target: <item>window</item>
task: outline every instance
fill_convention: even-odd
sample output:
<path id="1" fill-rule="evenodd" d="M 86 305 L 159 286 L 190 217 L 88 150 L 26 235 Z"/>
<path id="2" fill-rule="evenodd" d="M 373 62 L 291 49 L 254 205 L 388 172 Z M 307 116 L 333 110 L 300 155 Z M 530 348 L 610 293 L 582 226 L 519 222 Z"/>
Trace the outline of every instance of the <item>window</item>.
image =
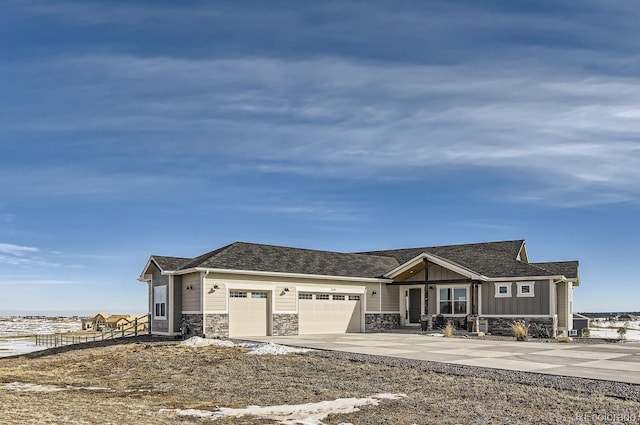
<path id="1" fill-rule="evenodd" d="M 229 295 L 231 299 L 232 298 L 247 298 L 247 292 L 235 291 L 230 291 Z"/>
<path id="2" fill-rule="evenodd" d="M 166 284 L 161 286 L 156 286 L 153 288 L 154 310 L 154 318 L 159 319 L 166 319 L 167 288 Z"/>
<path id="3" fill-rule="evenodd" d="M 317 294 L 316 296 L 316 300 L 329 300 L 329 294 Z"/>
<path id="4" fill-rule="evenodd" d="M 447 288 L 440 288 L 439 293 L 439 314 L 460 314 L 462 315 L 467 314 L 467 287 L 449 287 Z"/>
<path id="5" fill-rule="evenodd" d="M 299 299 L 304 300 L 311 300 L 312 298 L 312 294 L 308 293 L 299 293 L 298 296 Z"/>
<path id="6" fill-rule="evenodd" d="M 343 295 L 333 295 L 333 300 L 345 300 L 345 296 Z"/>
<path id="7" fill-rule="evenodd" d="M 267 293 L 265 292 L 252 292 L 251 298 L 256 299 L 266 299 L 267 297 Z"/>
<path id="8" fill-rule="evenodd" d="M 512 296 L 511 292 L 512 282 L 495 282 L 495 296 L 496 298 L 503 297 L 510 297 Z"/>
<path id="9" fill-rule="evenodd" d="M 360 296 L 358 295 L 349 295 L 349 298 L 348 296 L 349 301 L 358 301 L 360 300 Z"/>
<path id="10" fill-rule="evenodd" d="M 534 288 L 534 282 L 518 282 L 517 284 L 518 288 L 517 295 L 519 297 L 535 297 Z"/>

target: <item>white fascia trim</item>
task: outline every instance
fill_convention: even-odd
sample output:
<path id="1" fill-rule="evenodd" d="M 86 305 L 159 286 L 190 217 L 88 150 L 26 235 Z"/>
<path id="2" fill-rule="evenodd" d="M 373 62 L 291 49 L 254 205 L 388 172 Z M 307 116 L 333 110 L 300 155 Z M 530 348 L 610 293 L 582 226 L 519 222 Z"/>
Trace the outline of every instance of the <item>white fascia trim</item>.
<path id="1" fill-rule="evenodd" d="M 552 279 L 557 279 L 561 281 L 565 281 L 567 279 L 561 275 L 555 275 L 553 276 L 532 276 L 510 277 L 506 277 L 492 278 L 491 281 L 498 282 L 504 282 L 508 281 L 512 282 L 517 281 L 542 281 Z"/>
<path id="2" fill-rule="evenodd" d="M 476 280 L 488 281 L 490 279 L 483 275 L 478 274 L 464 267 L 432 254 L 422 253 L 387 273 L 384 276 L 391 279 L 408 270 L 413 267 L 426 258 L 432 263 L 436 264 L 469 278 Z"/>
<path id="3" fill-rule="evenodd" d="M 309 274 L 293 273 L 279 272 L 261 271 L 239 270 L 222 269 L 212 268 L 195 268 L 176 271 L 166 272 L 166 274 L 173 274 L 177 275 L 203 271 L 213 273 L 238 274 L 243 275 L 269 276 L 274 277 L 282 277 L 314 279 L 320 279 L 342 281 L 384 283 L 393 283 L 392 279 L 382 278 L 373 278 L 353 277 L 339 276 L 323 275 Z"/>
<path id="4" fill-rule="evenodd" d="M 485 317 L 492 318 L 543 318 L 551 318 L 554 316 L 552 315 L 543 315 L 545 314 L 538 315 L 516 314 L 507 315 L 505 314 L 483 314 L 479 316 L 481 318 Z"/>
<path id="5" fill-rule="evenodd" d="M 141 276 L 140 276 L 137 280 L 143 283 L 149 283 L 152 279 L 152 274 L 145 274 Z"/>
<path id="6" fill-rule="evenodd" d="M 185 314 L 202 314 L 202 311 L 198 310 L 199 311 L 183 311 L 180 313 Z"/>
<path id="7" fill-rule="evenodd" d="M 325 293 L 329 292 L 330 293 L 334 292 L 339 294 L 342 293 L 360 294 L 361 295 L 366 293 L 366 287 L 359 286 L 355 287 L 342 287 L 338 288 L 326 286 L 296 286 L 297 293 L 302 292 Z"/>
<path id="8" fill-rule="evenodd" d="M 140 281 L 145 281 L 145 273 L 150 265 L 152 260 L 151 257 L 150 257 L 142 271 L 138 279 Z"/>
<path id="9" fill-rule="evenodd" d="M 296 311 L 274 311 L 273 314 L 298 314 L 298 312 Z"/>
<path id="10" fill-rule="evenodd" d="M 527 249 L 526 245 L 526 241 L 523 241 L 523 242 L 519 251 L 518 254 L 517 258 L 518 260 L 528 264 L 529 262 L 529 258 Z M 524 255 L 524 259 L 527 261 L 523 261 L 523 257 Z"/>

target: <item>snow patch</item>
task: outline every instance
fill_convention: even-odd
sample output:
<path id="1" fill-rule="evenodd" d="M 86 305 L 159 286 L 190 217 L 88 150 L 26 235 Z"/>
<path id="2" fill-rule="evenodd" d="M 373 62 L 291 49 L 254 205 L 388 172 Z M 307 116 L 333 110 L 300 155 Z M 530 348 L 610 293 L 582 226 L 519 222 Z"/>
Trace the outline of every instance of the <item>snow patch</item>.
<path id="1" fill-rule="evenodd" d="M 197 348 L 210 346 L 227 347 L 238 347 L 247 348 L 251 350 L 248 354 L 259 355 L 284 355 L 298 353 L 306 353 L 314 350 L 309 349 L 290 347 L 272 343 L 235 343 L 229 340 L 209 339 L 194 336 L 180 343 L 180 345 Z"/>
<path id="2" fill-rule="evenodd" d="M 233 347 L 237 345 L 231 341 L 226 340 L 212 339 L 207 339 L 195 336 L 181 342 L 180 345 L 197 348 L 202 347 L 212 346 L 227 347 Z"/>
<path id="3" fill-rule="evenodd" d="M 383 400 L 394 400 L 406 397 L 406 394 L 381 393 L 374 396 L 363 398 L 344 398 L 328 401 L 295 405 L 280 405 L 263 407 L 259 406 L 248 406 L 244 408 L 219 408 L 214 411 L 191 409 L 160 409 L 161 412 L 173 411 L 180 416 L 190 416 L 215 420 L 225 417 L 231 417 L 238 418 L 246 416 L 252 416 L 260 419 L 275 420 L 284 425 L 321 425 L 324 418 L 331 414 L 350 413 L 359 411 L 361 407 L 370 405 L 377 406 Z"/>
<path id="4" fill-rule="evenodd" d="M 617 333 L 617 329 L 613 329 L 599 328 L 601 329 L 594 328 L 590 328 L 590 338 L 598 338 L 619 339 L 619 334 Z M 631 341 L 640 341 L 640 330 L 628 329 L 624 339 Z"/>
<path id="5" fill-rule="evenodd" d="M 54 392 L 76 390 L 106 391 L 113 391 L 109 389 L 101 387 L 83 387 L 67 386 L 63 387 L 54 385 L 45 385 L 28 383 L 16 382 L 4 384 L 3 388 L 10 391 L 21 392 Z"/>
<path id="6" fill-rule="evenodd" d="M 264 344 L 258 344 L 254 347 L 246 347 L 252 349 L 248 354 L 259 355 L 283 355 L 301 353 L 306 353 L 312 351 L 311 349 L 299 348 L 280 345 L 269 342 Z"/>
<path id="7" fill-rule="evenodd" d="M 79 387 L 70 385 L 66 386 L 46 385 L 19 382 L 5 383 L 2 388 L 10 391 L 19 392 L 40 392 L 44 393 L 64 391 L 78 391 L 82 390 L 89 391 L 116 392 L 119 390 L 102 387 L 83 386 Z M 129 390 L 122 390 L 122 392 L 130 393 L 133 392 L 150 392 L 150 389 L 131 389 Z"/>

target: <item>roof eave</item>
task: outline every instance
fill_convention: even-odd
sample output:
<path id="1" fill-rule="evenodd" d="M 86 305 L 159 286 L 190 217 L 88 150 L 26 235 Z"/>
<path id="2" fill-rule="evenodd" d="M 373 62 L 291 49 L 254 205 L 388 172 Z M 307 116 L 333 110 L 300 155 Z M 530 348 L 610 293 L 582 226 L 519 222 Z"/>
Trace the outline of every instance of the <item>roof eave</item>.
<path id="1" fill-rule="evenodd" d="M 242 270 L 215 268 L 197 267 L 171 272 L 166 274 L 180 275 L 197 272 L 221 273 L 234 274 L 255 275 L 260 276 L 283 277 L 313 279 L 320 279 L 342 281 L 373 282 L 371 283 L 391 283 L 393 279 L 383 278 L 357 277 L 326 275 L 310 274 L 281 272 Z"/>

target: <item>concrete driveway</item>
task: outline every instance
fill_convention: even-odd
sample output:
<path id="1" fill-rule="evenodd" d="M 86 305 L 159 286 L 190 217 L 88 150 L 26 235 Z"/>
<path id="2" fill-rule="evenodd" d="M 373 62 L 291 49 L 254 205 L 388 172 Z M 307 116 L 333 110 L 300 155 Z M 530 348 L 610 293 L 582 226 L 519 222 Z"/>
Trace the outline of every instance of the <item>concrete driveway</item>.
<path id="1" fill-rule="evenodd" d="M 464 365 L 542 373 L 556 375 L 598 379 L 640 384 L 640 342 L 589 344 L 569 344 L 546 342 L 526 342 L 449 338 L 409 333 L 390 333 L 305 335 L 299 336 L 246 338 L 252 340 L 319 349 L 432 361 Z"/>

